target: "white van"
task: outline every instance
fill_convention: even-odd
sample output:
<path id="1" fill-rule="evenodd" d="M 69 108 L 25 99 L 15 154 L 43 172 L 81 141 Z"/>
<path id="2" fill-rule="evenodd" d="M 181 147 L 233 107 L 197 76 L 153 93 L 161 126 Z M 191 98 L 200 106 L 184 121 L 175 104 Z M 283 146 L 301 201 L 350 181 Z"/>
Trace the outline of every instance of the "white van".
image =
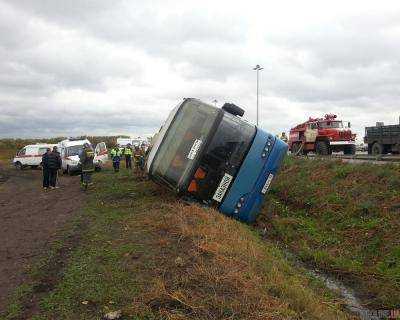
<path id="1" fill-rule="evenodd" d="M 41 165 L 42 159 L 43 154 L 46 153 L 47 148 L 52 149 L 57 144 L 37 144 L 33 145 L 28 145 L 23 148 L 17 152 L 16 156 L 14 157 L 13 162 L 14 166 L 18 169 L 22 169 L 29 166 L 32 168 L 35 168 Z"/>
<path id="2" fill-rule="evenodd" d="M 80 171 L 81 167 L 79 161 L 79 154 L 82 149 L 84 144 L 87 143 L 91 145 L 90 141 L 86 139 L 82 140 L 71 140 L 67 139 L 60 142 L 59 141 L 58 148 L 61 155 L 62 163 L 62 169 L 64 173 L 72 174 L 72 172 Z M 100 170 L 104 163 L 108 162 L 108 154 L 106 144 L 103 142 L 97 144 L 94 150 L 95 152 L 94 162 L 96 170 Z"/>
<path id="3" fill-rule="evenodd" d="M 129 143 L 132 147 L 136 146 L 140 146 L 143 144 L 147 145 L 148 143 L 146 139 L 143 139 L 139 137 L 137 138 L 117 138 L 117 145 L 119 148 L 123 148 L 127 146 Z"/>

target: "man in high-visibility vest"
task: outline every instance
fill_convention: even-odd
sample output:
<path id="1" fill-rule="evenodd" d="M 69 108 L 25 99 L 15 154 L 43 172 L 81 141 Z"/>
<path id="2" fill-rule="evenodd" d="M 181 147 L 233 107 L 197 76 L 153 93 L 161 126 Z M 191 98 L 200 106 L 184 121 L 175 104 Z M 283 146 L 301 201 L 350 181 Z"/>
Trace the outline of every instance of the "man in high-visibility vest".
<path id="1" fill-rule="evenodd" d="M 110 154 L 113 164 L 114 171 L 117 172 L 119 171 L 120 165 L 120 161 L 122 156 L 122 152 L 118 147 L 114 147 L 111 151 Z"/>
<path id="2" fill-rule="evenodd" d="M 131 144 L 128 144 L 124 149 L 123 153 L 124 153 L 126 165 L 126 169 L 132 169 L 132 158 L 133 150 L 132 152 Z"/>

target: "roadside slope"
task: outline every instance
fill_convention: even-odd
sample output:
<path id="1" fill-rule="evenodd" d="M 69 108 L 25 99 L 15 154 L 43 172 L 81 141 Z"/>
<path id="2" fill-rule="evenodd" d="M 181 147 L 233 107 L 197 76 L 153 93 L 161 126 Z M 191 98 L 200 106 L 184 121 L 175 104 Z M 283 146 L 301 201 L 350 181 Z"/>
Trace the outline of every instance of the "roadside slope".
<path id="1" fill-rule="evenodd" d="M 304 261 L 312 264 L 322 270 L 340 277 L 357 289 L 363 302 L 377 309 L 400 308 L 400 165 L 347 164 L 336 161 L 298 159 L 289 157 L 276 180 L 264 209 L 264 213 L 259 221 L 259 225 L 266 228 L 270 237 L 277 239 Z"/>
<path id="2" fill-rule="evenodd" d="M 121 310 L 125 319 L 349 319 L 339 309 L 340 304 L 289 265 L 276 247 L 265 243 L 248 226 L 225 217 L 213 210 L 179 202 L 171 195 L 152 183 L 134 180 L 131 175 L 123 172 L 116 175 L 109 170 L 95 176 L 95 190 L 91 191 L 90 199 L 85 213 L 90 222 L 81 235 L 81 241 L 73 253 L 53 290 L 41 298 L 38 309 L 33 315 L 36 319 L 97 319 L 109 311 Z"/>

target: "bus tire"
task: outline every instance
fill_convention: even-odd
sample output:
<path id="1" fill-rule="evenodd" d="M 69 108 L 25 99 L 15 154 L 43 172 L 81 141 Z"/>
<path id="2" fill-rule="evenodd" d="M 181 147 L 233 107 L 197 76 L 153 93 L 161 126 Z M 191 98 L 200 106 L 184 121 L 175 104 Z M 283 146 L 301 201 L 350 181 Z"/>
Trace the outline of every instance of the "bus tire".
<path id="1" fill-rule="evenodd" d="M 378 155 L 382 155 L 383 153 L 383 147 L 380 143 L 376 142 L 372 145 L 371 152 L 371 154 L 376 156 Z"/>
<path id="2" fill-rule="evenodd" d="M 244 114 L 244 110 L 236 105 L 232 103 L 225 103 L 222 108 L 222 109 L 231 114 L 237 116 L 242 117 Z"/>
<path id="3" fill-rule="evenodd" d="M 316 154 L 325 156 L 330 154 L 329 149 L 328 143 L 324 141 L 318 141 L 317 140 L 315 150 L 316 148 Z"/>

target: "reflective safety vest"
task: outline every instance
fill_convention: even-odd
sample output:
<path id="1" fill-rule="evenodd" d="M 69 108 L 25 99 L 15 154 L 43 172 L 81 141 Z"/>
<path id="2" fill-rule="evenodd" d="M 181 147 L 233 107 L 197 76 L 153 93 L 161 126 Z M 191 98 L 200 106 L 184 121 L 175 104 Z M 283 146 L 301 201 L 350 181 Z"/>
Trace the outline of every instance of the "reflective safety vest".
<path id="1" fill-rule="evenodd" d="M 117 156 L 120 157 L 121 157 L 122 153 L 121 150 L 115 148 L 111 150 L 110 154 L 112 158 Z"/>
<path id="2" fill-rule="evenodd" d="M 132 155 L 132 149 L 130 148 L 124 148 L 124 155 Z"/>

